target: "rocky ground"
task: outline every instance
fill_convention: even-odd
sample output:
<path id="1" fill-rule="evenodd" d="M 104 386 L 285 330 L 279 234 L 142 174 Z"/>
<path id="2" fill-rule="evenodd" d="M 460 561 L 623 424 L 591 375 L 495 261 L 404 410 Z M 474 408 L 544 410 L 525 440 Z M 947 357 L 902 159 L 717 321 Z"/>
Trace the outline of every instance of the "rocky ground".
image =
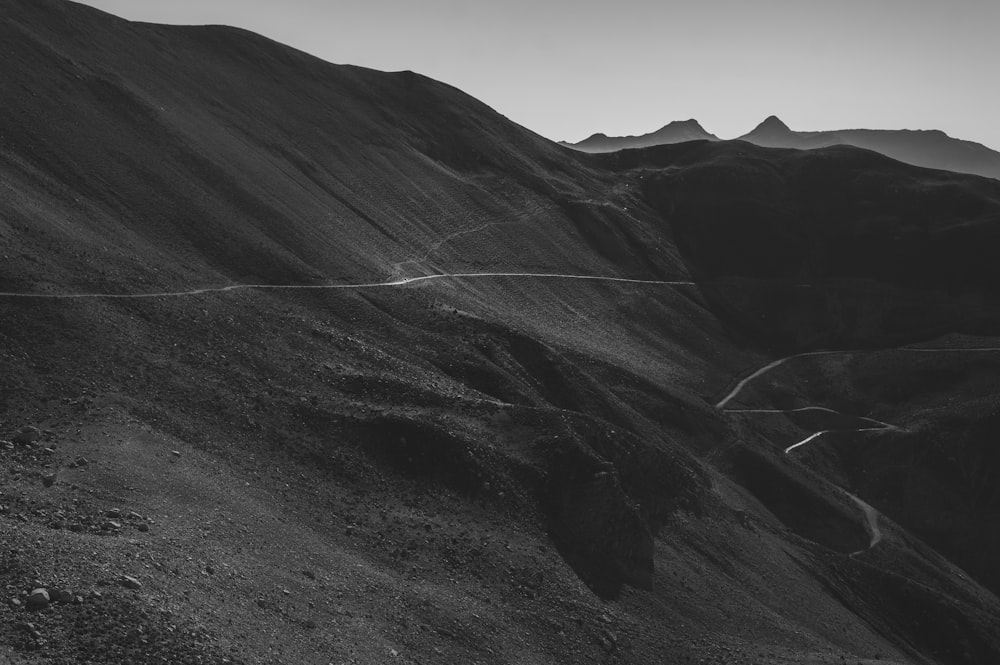
<path id="1" fill-rule="evenodd" d="M 387 74 L 329 64 L 240 30 L 131 24 L 61 0 L 0 0 L 0 85 L 14 102 L 0 105 L 0 577 L 0 656 L 15 663 L 753 663 L 757 665 L 871 663 L 979 665 L 1000 660 L 1000 603 L 989 553 L 996 513 L 992 366 L 900 356 L 901 344 L 954 344 L 997 333 L 996 263 L 980 248 L 993 246 L 1000 189 L 985 179 L 917 169 L 858 150 L 784 151 L 731 142 L 683 144 L 597 156 L 568 151 L 522 129 L 459 91 L 409 72 Z M 836 431 L 785 454 L 817 428 Z M 870 351 L 797 358 L 820 348 Z M 894 427 L 859 433 L 873 419 Z M 723 396 L 756 375 L 728 405 Z"/>

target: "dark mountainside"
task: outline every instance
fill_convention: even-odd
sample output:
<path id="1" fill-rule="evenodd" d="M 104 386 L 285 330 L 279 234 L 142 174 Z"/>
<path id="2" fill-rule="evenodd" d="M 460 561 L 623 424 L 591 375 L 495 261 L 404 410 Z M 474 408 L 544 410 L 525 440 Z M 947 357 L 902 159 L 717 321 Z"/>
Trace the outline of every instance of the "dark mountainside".
<path id="1" fill-rule="evenodd" d="M 16 663 L 810 663 L 984 664 L 1000 661 L 1000 508 L 995 387 L 1000 370 L 996 261 L 988 255 L 1000 228 L 1000 182 L 913 167 L 853 147 L 803 151 L 701 141 L 597 156 L 570 151 L 520 128 L 460 91 L 409 72 L 389 74 L 329 64 L 238 29 L 135 25 L 62 0 L 0 0 L 0 475 L 0 660 Z"/>
<path id="2" fill-rule="evenodd" d="M 657 131 L 638 136 L 610 137 L 601 133 L 597 133 L 577 143 L 560 142 L 561 145 L 585 152 L 594 153 L 612 152 L 623 149 L 634 148 L 643 148 L 667 144 L 677 143 L 695 140 L 704 140 L 719 141 L 718 136 L 708 133 L 695 119 L 684 121 L 672 121 Z"/>
<path id="3" fill-rule="evenodd" d="M 766 147 L 805 149 L 813 149 L 844 145 L 868 149 L 905 163 L 925 167 L 1000 179 L 1000 153 L 974 142 L 953 138 L 938 130 L 879 130 L 859 129 L 807 132 L 793 131 L 777 117 L 771 115 L 750 132 L 735 139 Z M 585 152 L 611 152 L 624 149 L 643 148 L 692 140 L 720 140 L 716 136 L 707 132 L 694 120 L 672 122 L 656 132 L 640 136 L 613 137 L 597 134 L 577 143 L 561 143 L 565 146 Z"/>

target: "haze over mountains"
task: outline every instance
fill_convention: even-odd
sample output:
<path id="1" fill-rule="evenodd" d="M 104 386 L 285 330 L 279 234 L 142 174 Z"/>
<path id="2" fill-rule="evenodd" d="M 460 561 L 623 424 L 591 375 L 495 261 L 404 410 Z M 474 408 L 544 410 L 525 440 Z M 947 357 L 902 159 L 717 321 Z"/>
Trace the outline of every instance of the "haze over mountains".
<path id="1" fill-rule="evenodd" d="M 806 149 L 813 149 L 838 145 L 848 145 L 872 150 L 909 164 L 985 176 L 1000 179 L 1000 153 L 980 144 L 951 137 L 938 130 L 885 130 L 855 129 L 801 132 L 792 130 L 776 116 L 770 116 L 751 131 L 735 139 L 767 147 Z M 639 136 L 613 137 L 596 134 L 575 144 L 563 142 L 562 145 L 586 152 L 609 152 L 622 149 L 641 148 L 692 140 L 720 140 L 717 136 L 708 133 L 694 119 L 682 122 L 672 122 L 655 132 Z"/>
<path id="2" fill-rule="evenodd" d="M 326 63 L 251 33 L 229 28 L 137 25 L 64 0 L 0 0 L 0 269 L 0 581 L 0 658 L 13 662 L 450 663 L 928 663 L 977 665 L 1000 661 L 1000 462 L 996 447 L 1000 336 L 1000 182 L 920 168 L 846 145 L 799 151 L 728 141 L 692 141 L 593 156 L 567 149 L 523 129 L 461 91 L 410 72 L 386 73 Z M 676 133 L 704 131 L 681 122 Z"/>

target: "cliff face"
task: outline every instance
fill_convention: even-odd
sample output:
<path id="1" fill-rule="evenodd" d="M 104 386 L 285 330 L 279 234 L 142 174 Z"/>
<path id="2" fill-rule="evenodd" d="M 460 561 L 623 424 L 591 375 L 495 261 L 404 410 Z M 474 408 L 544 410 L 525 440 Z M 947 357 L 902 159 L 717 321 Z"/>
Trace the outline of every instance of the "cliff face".
<path id="1" fill-rule="evenodd" d="M 908 498 L 935 470 L 924 458 L 905 492 L 890 481 L 909 435 L 981 419 L 956 439 L 971 458 L 992 430 L 981 411 L 955 411 L 956 393 L 988 403 L 993 383 L 977 370 L 930 372 L 932 388 L 900 396 L 883 385 L 910 363 L 895 344 L 952 334 L 936 343 L 963 346 L 959 333 L 995 334 L 994 262 L 984 255 L 1000 222 L 1000 192 L 992 181 L 918 169 L 847 147 L 804 153 L 709 141 L 589 156 L 550 144 L 454 89 L 409 72 L 389 74 L 331 65 L 241 30 L 136 25 L 58 0 L 0 0 L 0 205 L 0 469 L 9 480 L 0 497 L 1 576 L 13 599 L 0 627 L 0 655 L 26 664 L 39 655 L 73 661 L 381 662 L 400 657 L 423 662 L 671 662 L 688 658 L 777 663 L 806 659 L 989 663 L 1000 655 L 1000 609 L 989 568 L 969 558 L 972 528 L 995 519 L 995 501 L 983 493 L 974 519 L 944 538 Z M 29 615 L 20 597 L 41 586 L 82 598 Z M 781 357 L 832 345 L 869 347 L 869 366 L 852 355 Z M 790 454 L 783 449 L 820 430 L 837 430 Z"/>

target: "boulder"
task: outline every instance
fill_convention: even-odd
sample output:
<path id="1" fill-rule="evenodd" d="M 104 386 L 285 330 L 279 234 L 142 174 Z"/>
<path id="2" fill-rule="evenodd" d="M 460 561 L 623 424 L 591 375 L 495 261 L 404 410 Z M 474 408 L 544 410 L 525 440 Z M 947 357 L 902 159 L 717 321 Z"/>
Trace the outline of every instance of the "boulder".
<path id="1" fill-rule="evenodd" d="M 22 445 L 30 445 L 41 438 L 42 434 L 41 430 L 39 428 L 32 426 L 26 426 L 19 429 L 15 434 L 12 439 L 15 444 Z"/>
<path id="2" fill-rule="evenodd" d="M 26 609 L 33 611 L 44 609 L 49 605 L 50 599 L 48 591 L 43 588 L 37 588 L 32 590 L 27 599 L 26 604 Z"/>

